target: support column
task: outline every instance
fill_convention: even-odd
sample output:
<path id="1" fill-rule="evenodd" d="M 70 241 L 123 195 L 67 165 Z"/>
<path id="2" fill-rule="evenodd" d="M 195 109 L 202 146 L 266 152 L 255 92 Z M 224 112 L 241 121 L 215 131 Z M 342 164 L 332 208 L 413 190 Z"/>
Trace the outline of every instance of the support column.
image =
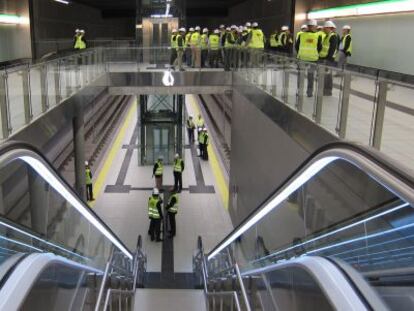
<path id="1" fill-rule="evenodd" d="M 387 81 L 378 81 L 378 93 L 375 112 L 374 126 L 373 130 L 372 139 L 372 146 L 377 149 L 380 150 L 381 143 L 382 139 L 383 128 L 385 115 L 385 111 L 387 100 Z"/>
<path id="2" fill-rule="evenodd" d="M 344 72 L 343 75 L 343 79 L 341 97 L 341 102 L 340 115 L 338 119 L 338 124 L 336 130 L 340 138 L 344 139 L 346 135 L 347 123 L 349 107 L 349 103 L 351 87 L 351 74 L 348 72 Z"/>
<path id="3" fill-rule="evenodd" d="M 75 189 L 78 194 L 82 199 L 86 201 L 86 187 L 85 164 L 85 140 L 84 117 L 83 105 L 77 102 L 75 109 L 75 116 L 73 119 L 73 134 L 74 148 L 75 170 Z"/>
<path id="4" fill-rule="evenodd" d="M 176 123 L 177 129 L 177 138 L 176 136 L 177 144 L 177 148 L 176 152 L 182 156 L 183 156 L 183 107 L 184 103 L 183 96 L 185 95 L 176 95 L 177 97 L 177 112 L 176 110 L 177 116 L 177 125 Z"/>
<path id="5" fill-rule="evenodd" d="M 314 104 L 314 108 L 313 117 L 316 123 L 320 125 L 322 118 L 323 100 L 325 84 L 325 75 L 326 67 L 322 66 L 318 66 L 317 69 L 317 80 L 318 78 L 317 85 L 317 92 L 316 103 Z"/>
<path id="6" fill-rule="evenodd" d="M 46 236 L 47 234 L 48 222 L 49 200 L 49 192 L 50 186 L 45 182 L 43 178 L 38 175 L 34 170 L 28 167 L 28 180 L 29 186 L 30 204 L 31 224 L 31 228 L 37 233 Z"/>
<path id="7" fill-rule="evenodd" d="M 47 64 L 45 64 L 40 67 L 40 77 L 41 93 L 41 97 L 42 111 L 43 113 L 47 111 L 49 108 L 48 99 L 48 95 L 47 76 Z"/>
<path id="8" fill-rule="evenodd" d="M 31 103 L 30 92 L 30 70 L 28 66 L 26 69 L 22 71 L 23 92 L 24 105 L 25 119 L 25 124 L 29 124 L 31 121 L 33 116 L 32 113 Z"/>
<path id="9" fill-rule="evenodd" d="M 298 80 L 296 98 L 297 99 L 296 104 L 296 109 L 300 112 L 304 111 L 303 110 L 304 89 L 305 79 L 306 69 L 306 65 L 300 62 L 298 64 Z"/>
<path id="10" fill-rule="evenodd" d="M 5 73 L 0 73 L 0 103 L 1 125 L 1 135 L 3 139 L 8 138 L 11 132 L 11 125 L 9 111 L 8 99 L 7 88 L 7 73 L 3 72 Z"/>

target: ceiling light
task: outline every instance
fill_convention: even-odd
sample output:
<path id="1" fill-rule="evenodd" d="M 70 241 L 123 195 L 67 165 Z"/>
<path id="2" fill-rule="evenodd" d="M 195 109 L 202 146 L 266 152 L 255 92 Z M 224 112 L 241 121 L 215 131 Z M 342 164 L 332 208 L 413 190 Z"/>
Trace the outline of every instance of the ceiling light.
<path id="1" fill-rule="evenodd" d="M 142 29 L 143 27 L 143 25 L 141 24 L 137 24 L 136 27 L 136 29 Z"/>
<path id="2" fill-rule="evenodd" d="M 64 0 L 55 0 L 53 1 L 61 3 L 67 5 L 71 2 Z"/>
<path id="3" fill-rule="evenodd" d="M 390 13 L 394 13 L 414 11 L 414 0 L 386 0 L 384 1 L 380 1 L 368 3 L 354 5 L 335 7 L 326 9 L 310 11 L 307 15 L 308 19 L 319 19 L 334 18 L 352 16 L 370 15 Z"/>
<path id="4" fill-rule="evenodd" d="M 0 24 L 3 24 L 26 25 L 30 24 L 30 22 L 29 18 L 16 15 L 4 14 L 0 14 Z"/>

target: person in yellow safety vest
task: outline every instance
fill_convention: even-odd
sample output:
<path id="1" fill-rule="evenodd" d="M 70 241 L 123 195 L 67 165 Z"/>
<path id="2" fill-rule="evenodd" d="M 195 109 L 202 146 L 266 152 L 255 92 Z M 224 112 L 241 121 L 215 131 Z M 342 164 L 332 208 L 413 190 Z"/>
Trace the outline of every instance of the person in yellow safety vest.
<path id="1" fill-rule="evenodd" d="M 170 238 L 173 238 L 176 234 L 176 222 L 175 218 L 178 212 L 179 206 L 179 197 L 177 191 L 173 189 L 167 205 L 166 208 L 168 212 L 168 218 L 170 226 L 169 235 Z"/>
<path id="2" fill-rule="evenodd" d="M 335 59 L 337 54 L 339 43 L 339 37 L 335 30 L 336 30 L 336 25 L 331 21 L 326 21 L 324 25 L 324 31 L 326 35 L 322 43 L 322 49 L 320 52 L 320 58 L 326 66 L 336 67 Z M 332 96 L 333 85 L 333 81 L 332 70 L 326 68 L 325 74 L 324 81 L 325 79 L 323 95 L 326 96 Z"/>
<path id="3" fill-rule="evenodd" d="M 152 194 L 149 198 L 148 203 L 148 215 L 150 220 L 150 224 L 148 233 L 151 237 L 151 241 L 162 242 L 161 235 L 161 220 L 163 219 L 162 206 L 162 200 L 159 195 L 159 189 L 154 187 Z"/>
<path id="4" fill-rule="evenodd" d="M 182 67 L 184 51 L 185 49 L 185 41 L 184 37 L 185 33 L 185 28 L 181 28 L 180 27 L 179 32 L 176 36 L 176 45 L 177 57 L 173 64 L 173 67 L 174 69 L 177 64 L 179 70 L 182 71 L 184 71 L 183 67 Z"/>
<path id="5" fill-rule="evenodd" d="M 218 68 L 219 64 L 220 54 L 220 31 L 217 29 L 215 29 L 213 34 L 210 35 L 208 39 L 209 57 L 209 66 L 212 68 Z"/>
<path id="6" fill-rule="evenodd" d="M 153 167 L 153 178 L 155 175 L 155 182 L 156 188 L 160 190 L 162 189 L 163 179 L 163 158 L 162 156 L 158 156 L 158 158 Z"/>
<path id="7" fill-rule="evenodd" d="M 85 177 L 86 191 L 86 195 L 87 201 L 94 201 L 93 188 L 92 175 L 90 167 L 88 161 L 86 161 L 85 164 Z"/>
<path id="8" fill-rule="evenodd" d="M 198 151 L 199 151 L 197 155 L 197 156 L 201 157 L 202 153 L 204 149 L 202 145 L 203 139 L 203 134 L 204 136 L 203 129 L 204 128 L 197 128 L 197 133 L 198 147 Z"/>
<path id="9" fill-rule="evenodd" d="M 319 59 L 319 53 L 322 48 L 322 42 L 321 37 L 317 34 L 316 29 L 317 24 L 316 20 L 311 20 L 307 22 L 308 30 L 299 36 L 296 42 L 295 47 L 297 54 L 297 58 L 302 61 L 307 62 L 313 63 L 317 63 Z M 307 96 L 312 98 L 313 94 L 314 80 L 315 70 L 315 66 L 309 66 L 307 74 L 307 81 L 308 79 L 307 88 Z M 303 66 L 301 63 L 299 66 Z M 298 85 L 300 80 L 298 79 Z"/>
<path id="10" fill-rule="evenodd" d="M 344 25 L 342 29 L 342 37 L 340 41 L 339 48 L 338 68 L 344 69 L 345 66 L 347 62 L 348 57 L 351 57 L 352 53 L 352 43 L 351 30 L 351 26 L 347 25 Z"/>
<path id="11" fill-rule="evenodd" d="M 230 71 L 230 68 L 233 64 L 233 55 L 235 40 L 235 35 L 236 27 L 237 26 L 233 25 L 231 27 L 227 27 L 226 30 L 225 42 L 224 49 L 224 54 L 225 58 L 224 63 L 224 67 L 225 71 Z"/>
<path id="12" fill-rule="evenodd" d="M 243 30 L 243 26 L 238 26 L 240 27 L 236 27 L 235 43 L 234 50 L 234 58 L 233 56 L 234 61 L 233 66 L 234 64 L 234 68 L 238 69 L 241 66 L 242 52 L 243 47 L 244 43 L 242 34 Z"/>
<path id="13" fill-rule="evenodd" d="M 186 45 L 185 54 L 185 58 L 187 66 L 190 67 L 192 66 L 192 54 L 190 42 L 191 38 L 192 35 L 195 30 L 191 27 L 189 30 L 189 31 L 185 36 L 185 47 Z"/>
<path id="14" fill-rule="evenodd" d="M 192 68 L 200 68 L 201 66 L 201 37 L 200 30 L 201 30 L 199 26 L 197 26 L 191 36 L 190 41 L 192 56 Z"/>
<path id="15" fill-rule="evenodd" d="M 302 33 L 306 32 L 307 30 L 308 32 L 308 27 L 305 23 L 304 25 L 302 25 L 300 30 L 301 31 L 297 32 L 295 42 L 296 44 L 296 42 Z"/>
<path id="16" fill-rule="evenodd" d="M 204 127 L 201 134 L 200 135 L 200 156 L 202 159 L 207 161 L 208 159 L 208 152 L 209 136 L 206 128 Z"/>
<path id="17" fill-rule="evenodd" d="M 178 33 L 176 29 L 173 29 L 172 32 L 170 40 L 170 49 L 171 47 L 170 56 L 170 64 L 174 69 L 174 63 L 177 58 L 177 39 Z"/>
<path id="18" fill-rule="evenodd" d="M 248 53 L 247 41 L 249 34 L 248 28 L 245 25 L 243 28 L 242 37 L 243 41 L 242 42 L 242 49 L 241 54 L 242 67 L 246 68 L 249 60 L 248 57 L 249 56 Z"/>
<path id="19" fill-rule="evenodd" d="M 184 161 L 180 156 L 178 153 L 175 155 L 173 172 L 174 176 L 174 188 L 177 192 L 181 192 L 183 187 L 182 182 L 182 173 L 184 170 L 185 166 Z"/>
<path id="20" fill-rule="evenodd" d="M 278 51 L 279 45 L 279 43 L 278 39 L 279 35 L 277 30 L 276 30 L 270 35 L 269 39 L 269 43 L 270 51 L 274 52 L 274 53 Z"/>
<path id="21" fill-rule="evenodd" d="M 193 144 L 194 142 L 194 135 L 195 125 L 193 121 L 193 117 L 191 116 L 189 116 L 186 122 L 186 126 L 188 133 L 189 144 Z"/>
<path id="22" fill-rule="evenodd" d="M 208 32 L 209 32 L 207 28 L 204 28 L 202 32 L 200 43 L 201 47 L 201 66 L 202 68 L 206 67 L 206 63 L 208 56 L 208 36 L 209 38 Z"/>
<path id="23" fill-rule="evenodd" d="M 321 36 L 322 40 L 322 42 L 323 42 L 326 36 L 326 32 L 325 34 L 323 26 L 319 25 L 317 27 L 317 33 Z"/>
<path id="24" fill-rule="evenodd" d="M 283 53 L 289 54 L 292 52 L 293 40 L 291 35 L 290 30 L 288 26 L 282 26 L 281 29 L 281 31 L 278 36 L 279 47 L 279 51 Z"/>
<path id="25" fill-rule="evenodd" d="M 83 30 L 77 30 L 77 34 L 75 36 L 74 49 L 81 50 L 86 49 L 87 45 L 85 38 L 85 31 Z"/>
<path id="26" fill-rule="evenodd" d="M 247 45 L 250 50 L 251 54 L 251 63 L 253 67 L 259 67 L 261 63 L 261 60 L 263 55 L 263 51 L 265 44 L 265 38 L 262 30 L 258 27 L 258 23 L 254 22 L 253 24 L 252 22 L 252 29 L 249 35 L 248 42 L 247 40 Z"/>
<path id="27" fill-rule="evenodd" d="M 197 118 L 196 123 L 197 129 L 204 128 L 205 123 L 200 113 Z"/>

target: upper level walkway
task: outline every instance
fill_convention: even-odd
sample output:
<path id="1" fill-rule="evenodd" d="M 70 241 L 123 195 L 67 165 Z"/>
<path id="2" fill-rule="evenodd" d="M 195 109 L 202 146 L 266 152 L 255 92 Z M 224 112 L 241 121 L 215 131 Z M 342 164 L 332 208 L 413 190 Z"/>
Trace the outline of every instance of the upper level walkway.
<path id="1" fill-rule="evenodd" d="M 288 57 L 263 53 L 260 58 L 260 64 L 253 66 L 244 60 L 249 59 L 248 53 L 235 53 L 236 59 L 232 60 L 231 72 L 225 72 L 221 69 L 203 68 L 186 68 L 185 72 L 171 71 L 169 64 L 169 49 L 165 48 L 146 49 L 131 47 L 106 47 L 91 49 L 81 53 L 37 64 L 6 69 L 0 73 L 0 114 L 1 128 L 0 139 L 5 140 L 24 129 L 39 118 L 61 104 L 80 101 L 93 96 L 99 90 L 106 89 L 114 95 L 125 94 L 204 94 L 225 93 L 235 89 L 243 91 L 245 96 L 256 102 L 266 102 L 266 96 L 270 96 L 319 125 L 338 139 L 344 139 L 375 147 L 395 160 L 412 169 L 414 157 L 414 143 L 411 138 L 414 128 L 414 110 L 410 100 L 414 92 L 414 85 L 394 80 L 325 66 L 321 64 L 307 64 Z M 306 75 L 313 72 L 315 76 L 314 92 L 310 98 L 306 96 L 307 83 Z M 326 75 L 334 75 L 332 96 L 323 96 Z"/>

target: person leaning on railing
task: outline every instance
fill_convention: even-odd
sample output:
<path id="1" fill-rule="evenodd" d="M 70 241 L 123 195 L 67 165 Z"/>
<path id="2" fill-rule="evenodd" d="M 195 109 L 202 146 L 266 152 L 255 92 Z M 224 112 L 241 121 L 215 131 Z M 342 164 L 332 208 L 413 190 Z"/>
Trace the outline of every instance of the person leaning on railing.
<path id="1" fill-rule="evenodd" d="M 260 65 L 262 56 L 263 56 L 263 52 L 265 44 L 265 38 L 263 32 L 259 27 L 257 22 L 253 22 L 252 24 L 252 28 L 249 34 L 248 40 L 247 41 L 247 45 L 250 50 L 251 55 L 251 63 L 252 67 L 257 67 Z"/>
<path id="2" fill-rule="evenodd" d="M 317 24 L 316 20 L 311 20 L 307 22 L 308 30 L 302 33 L 297 39 L 295 46 L 297 53 L 297 58 L 302 61 L 313 63 L 317 63 L 319 59 L 319 53 L 322 49 L 322 39 L 316 31 Z M 312 98 L 313 94 L 315 69 L 314 64 L 308 68 L 307 77 L 308 82 L 307 85 L 307 96 Z M 299 63 L 299 74 L 302 74 L 302 70 L 306 70 L 305 65 Z M 298 79 L 298 85 L 300 80 Z"/>
<path id="3" fill-rule="evenodd" d="M 87 48 L 87 43 L 85 37 L 85 32 L 86 31 L 77 29 L 76 32 L 74 39 L 74 49 L 78 50 L 82 50 Z"/>

